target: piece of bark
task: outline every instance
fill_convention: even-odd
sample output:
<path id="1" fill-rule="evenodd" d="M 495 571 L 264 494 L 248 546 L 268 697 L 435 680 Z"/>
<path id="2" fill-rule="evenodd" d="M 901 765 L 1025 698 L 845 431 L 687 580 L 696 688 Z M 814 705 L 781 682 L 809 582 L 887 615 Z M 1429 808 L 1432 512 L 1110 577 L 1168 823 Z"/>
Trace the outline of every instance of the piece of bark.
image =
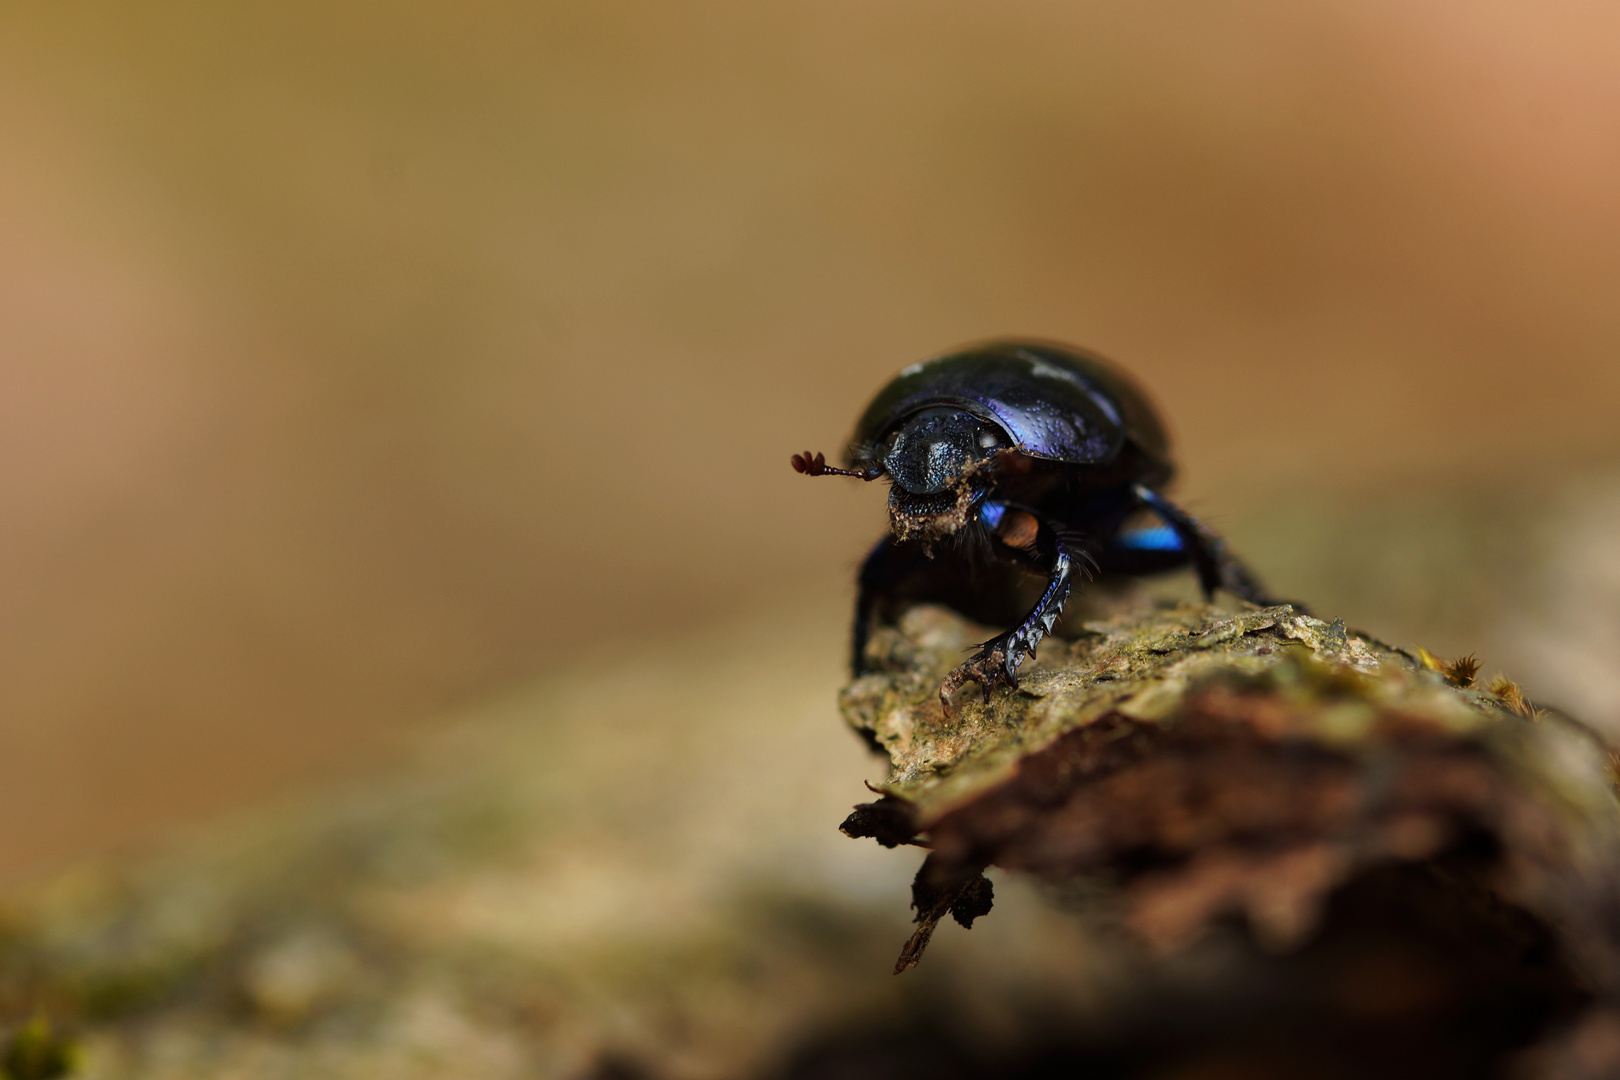
<path id="1" fill-rule="evenodd" d="M 947 713 L 935 693 L 940 679 L 985 632 L 942 608 L 918 606 L 873 638 L 877 670 L 848 686 L 841 701 L 850 724 L 889 753 L 892 773 L 861 820 L 882 820 L 885 843 L 906 839 L 932 847 L 916 886 L 918 932 L 901 953 L 897 972 L 915 964 L 952 899 L 992 866 L 1034 877 L 1059 894 L 1089 887 L 1092 912 L 1104 910 L 1158 955 L 1173 953 L 1235 921 L 1264 953 L 1292 955 L 1316 939 L 1349 932 L 1326 920 L 1368 918 L 1333 909 L 1337 898 L 1376 893 L 1378 916 L 1363 928 L 1368 950 L 1413 931 L 1420 942 L 1466 924 L 1472 936 L 1435 976 L 1463 995 L 1490 979 L 1545 1011 L 1543 1028 L 1569 1022 L 1585 1001 L 1611 1007 L 1620 997 L 1620 827 L 1608 750 L 1594 734 L 1568 718 L 1533 709 L 1509 682 L 1470 688 L 1468 664 L 1450 668 L 1284 606 L 1236 611 L 1124 599 L 1082 626 L 1072 642 L 1052 641 L 1011 692 L 966 695 Z M 1587 1054 L 1608 1043 L 1592 1034 L 1579 1044 Z M 1322 979 L 1345 980 L 1343 967 L 1326 966 Z"/>

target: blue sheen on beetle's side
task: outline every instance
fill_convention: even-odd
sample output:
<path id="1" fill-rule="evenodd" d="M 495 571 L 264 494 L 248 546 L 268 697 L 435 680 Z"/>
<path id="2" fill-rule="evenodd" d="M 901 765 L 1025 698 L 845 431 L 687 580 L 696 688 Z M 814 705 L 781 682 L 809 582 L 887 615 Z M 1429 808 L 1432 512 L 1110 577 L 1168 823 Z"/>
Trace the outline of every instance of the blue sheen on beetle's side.
<path id="1" fill-rule="evenodd" d="M 1120 533 L 1116 542 L 1122 548 L 1138 551 L 1181 551 L 1184 545 L 1180 537 L 1173 528 L 1166 526 L 1155 526 Z"/>
<path id="2" fill-rule="evenodd" d="M 985 502 L 980 509 L 981 521 L 990 529 L 996 529 L 1002 521 L 1007 508 L 1005 504 L 994 502 Z"/>

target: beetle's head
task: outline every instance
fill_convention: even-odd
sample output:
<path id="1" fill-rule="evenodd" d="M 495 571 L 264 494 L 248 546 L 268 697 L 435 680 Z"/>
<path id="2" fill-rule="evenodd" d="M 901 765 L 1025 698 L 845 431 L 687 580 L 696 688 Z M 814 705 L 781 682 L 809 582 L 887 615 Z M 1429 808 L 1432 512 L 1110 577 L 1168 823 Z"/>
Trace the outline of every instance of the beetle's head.
<path id="1" fill-rule="evenodd" d="M 889 504 L 894 534 L 901 540 L 917 537 L 927 540 L 953 535 L 965 523 L 990 486 L 989 462 L 997 453 L 1010 447 L 1010 439 L 1000 428 L 961 408 L 933 407 L 912 414 L 890 434 L 883 447 L 880 461 L 892 481 Z"/>
<path id="2" fill-rule="evenodd" d="M 910 414 L 881 441 L 851 447 L 849 469 L 826 465 L 824 455 L 807 451 L 792 456 L 793 469 L 808 476 L 843 475 L 870 481 L 887 475 L 891 481 L 889 504 L 893 533 L 898 540 L 919 539 L 925 544 L 952 536 L 968 522 L 994 482 L 992 464 L 998 456 L 1013 449 L 1013 442 L 1004 429 L 962 408 L 936 405 Z"/>

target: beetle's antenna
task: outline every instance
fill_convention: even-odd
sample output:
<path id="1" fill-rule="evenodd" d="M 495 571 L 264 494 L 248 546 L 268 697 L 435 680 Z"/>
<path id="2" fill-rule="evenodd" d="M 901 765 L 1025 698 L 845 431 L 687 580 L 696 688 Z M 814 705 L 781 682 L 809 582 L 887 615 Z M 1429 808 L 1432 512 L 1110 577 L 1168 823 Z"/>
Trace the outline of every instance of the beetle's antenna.
<path id="1" fill-rule="evenodd" d="M 805 451 L 804 454 L 792 454 L 791 463 L 795 471 L 809 476 L 836 475 L 849 476 L 871 482 L 883 474 L 881 466 L 872 466 L 860 471 L 844 469 L 826 465 L 824 453 Z"/>

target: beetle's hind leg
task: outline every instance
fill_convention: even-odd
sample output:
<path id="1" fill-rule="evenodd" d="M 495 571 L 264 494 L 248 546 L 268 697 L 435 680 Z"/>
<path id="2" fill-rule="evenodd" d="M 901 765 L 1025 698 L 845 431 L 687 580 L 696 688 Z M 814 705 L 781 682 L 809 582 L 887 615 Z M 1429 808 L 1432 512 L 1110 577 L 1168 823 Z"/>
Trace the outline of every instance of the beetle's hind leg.
<path id="1" fill-rule="evenodd" d="M 1140 563 L 1141 567 L 1132 572 L 1149 572 L 1188 562 L 1193 565 L 1206 598 L 1212 598 L 1215 591 L 1223 590 L 1257 605 L 1268 606 L 1278 602 L 1270 596 L 1252 572 L 1231 552 L 1218 534 L 1160 494 L 1142 485 L 1135 485 L 1132 492 L 1139 502 L 1167 524 L 1172 537 L 1158 537 L 1149 533 L 1123 536 L 1115 540 L 1112 562 L 1116 564 Z"/>
<path id="2" fill-rule="evenodd" d="M 1018 669 L 1026 657 L 1033 657 L 1040 641 L 1051 632 L 1062 612 L 1071 590 L 1076 559 L 1080 555 L 1065 538 L 1029 514 L 1018 511 L 1034 531 L 1025 543 L 1015 545 L 1026 558 L 1044 564 L 1049 580 L 1039 600 L 1016 627 L 981 644 L 973 656 L 950 672 L 940 686 L 940 699 L 949 711 L 951 697 L 968 681 L 978 682 L 986 702 L 997 685 L 1016 686 Z M 1003 538 L 1010 536 L 1004 527 Z"/>

